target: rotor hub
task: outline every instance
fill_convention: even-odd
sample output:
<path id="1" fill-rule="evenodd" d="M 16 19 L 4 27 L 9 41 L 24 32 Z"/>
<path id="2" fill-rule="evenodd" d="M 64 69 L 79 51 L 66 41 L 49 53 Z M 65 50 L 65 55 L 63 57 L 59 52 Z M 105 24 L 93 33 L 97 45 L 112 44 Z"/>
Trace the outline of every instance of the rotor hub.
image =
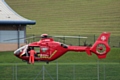
<path id="1" fill-rule="evenodd" d="M 42 33 L 41 38 L 48 38 L 48 34 L 43 34 Z"/>

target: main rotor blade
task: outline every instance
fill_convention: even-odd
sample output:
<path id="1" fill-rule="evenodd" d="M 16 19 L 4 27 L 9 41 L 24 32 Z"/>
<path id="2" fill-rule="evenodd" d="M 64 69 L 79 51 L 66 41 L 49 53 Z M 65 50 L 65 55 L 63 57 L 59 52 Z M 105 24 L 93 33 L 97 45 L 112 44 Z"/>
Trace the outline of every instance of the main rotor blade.
<path id="1" fill-rule="evenodd" d="M 67 38 L 86 38 L 88 37 L 76 36 L 54 36 L 52 37 L 64 38 L 64 37 Z"/>
<path id="2" fill-rule="evenodd" d="M 48 34 L 48 37 L 51 37 L 55 38 L 53 37 L 60 38 L 86 38 L 88 37 L 76 36 L 49 36 Z M 32 37 L 28 37 L 24 38 L 26 37 L 22 38 L 18 38 L 5 40 L 3 41 L 9 41 L 21 39 L 28 40 L 26 39 L 37 38 L 37 37 L 41 38 L 41 36 L 30 36 Z"/>
<path id="3" fill-rule="evenodd" d="M 24 40 L 34 38 L 39 36 L 32 36 L 30 37 L 24 38 L 26 37 L 22 38 L 18 38 L 5 40 L 3 41 L 12 41 L 13 40 L 24 39 Z"/>

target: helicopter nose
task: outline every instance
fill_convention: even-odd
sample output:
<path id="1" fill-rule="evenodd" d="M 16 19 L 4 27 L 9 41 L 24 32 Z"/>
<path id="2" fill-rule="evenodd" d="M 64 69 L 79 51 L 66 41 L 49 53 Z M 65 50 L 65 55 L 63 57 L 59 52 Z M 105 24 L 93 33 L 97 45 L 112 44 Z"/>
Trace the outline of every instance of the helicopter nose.
<path id="1" fill-rule="evenodd" d="M 23 52 L 19 49 L 18 49 L 14 51 L 14 55 L 20 55 L 21 52 Z"/>
<path id="2" fill-rule="evenodd" d="M 14 51 L 14 55 L 20 55 L 22 53 L 24 54 L 27 48 L 28 45 L 24 45 L 26 46 L 23 46 Z M 24 53 L 23 53 L 23 52 L 24 52 Z"/>

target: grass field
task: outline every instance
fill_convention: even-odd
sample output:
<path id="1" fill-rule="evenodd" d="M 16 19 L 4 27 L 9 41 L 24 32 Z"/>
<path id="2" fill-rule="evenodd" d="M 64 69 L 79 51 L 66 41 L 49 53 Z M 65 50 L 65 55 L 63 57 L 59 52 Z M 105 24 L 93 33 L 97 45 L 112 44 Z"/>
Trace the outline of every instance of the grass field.
<path id="1" fill-rule="evenodd" d="M 25 62 L 22 61 L 14 56 L 12 51 L 10 52 L 1 52 L 0 57 L 0 79 L 3 80 L 12 80 L 16 79 L 21 80 L 43 80 L 43 78 L 46 80 L 56 80 L 58 76 L 59 80 L 99 80 L 119 80 L 120 78 L 120 59 L 120 55 L 119 53 L 120 49 L 118 48 L 112 48 L 111 52 L 108 54 L 107 58 L 102 60 L 98 60 L 96 55 L 93 55 L 89 57 L 86 53 L 70 52 L 67 53 L 58 59 L 48 64 L 42 62 L 38 62 L 33 65 L 30 65 Z M 58 64 L 58 68 L 57 66 Z M 57 72 L 58 70 L 58 74 Z"/>
<path id="2" fill-rule="evenodd" d="M 17 80 L 15 79 L 22 80 L 29 80 L 27 79 L 32 80 L 57 80 L 57 76 L 58 76 L 59 80 L 99 80 L 97 79 L 102 80 L 119 80 L 120 78 L 120 72 L 119 74 L 120 70 L 120 64 L 104 64 L 106 65 L 100 64 L 101 65 L 93 64 L 83 64 L 62 65 L 59 64 L 58 67 L 59 68 L 58 71 L 59 72 L 58 75 L 57 74 L 57 68 L 56 64 L 54 65 L 44 65 L 44 70 L 42 65 L 14 65 L 10 66 L 10 65 L 5 66 L 5 65 L 0 66 L 0 69 L 1 69 L 0 72 L 1 73 L 3 74 L 0 74 L 0 78 L 2 80 Z M 99 69 L 99 73 L 98 74 L 98 69 Z M 43 76 L 44 74 L 44 78 Z M 98 67 L 99 65 L 99 68 Z"/>
<path id="3" fill-rule="evenodd" d="M 96 55 L 94 53 L 92 56 L 88 56 L 87 53 L 83 52 L 69 52 L 65 54 L 61 57 L 57 59 L 58 62 L 61 63 L 85 63 L 83 62 L 88 63 L 92 62 L 90 63 L 96 63 L 97 59 L 98 60 Z M 13 51 L 9 52 L 1 52 L 0 57 L 0 63 L 6 63 L 4 64 L 9 63 L 26 63 L 24 62 L 13 55 Z M 112 48 L 110 52 L 108 54 L 106 59 L 101 60 L 101 62 L 112 63 L 119 63 L 120 61 L 120 52 L 119 54 L 120 49 L 118 48 Z M 51 63 L 56 63 L 56 60 L 54 61 Z"/>
<path id="4" fill-rule="evenodd" d="M 120 1 L 118 0 L 15 0 L 9 1 L 11 0 L 6 0 L 6 1 L 16 12 L 25 17 L 32 20 L 36 20 L 36 25 L 33 26 L 32 29 L 27 28 L 27 34 L 38 34 L 47 33 L 53 35 L 72 35 L 91 34 L 97 34 L 97 35 L 104 31 L 111 32 L 113 36 L 115 36 L 119 37 L 120 35 L 120 14 L 119 16 L 120 10 L 120 5 L 119 7 Z"/>
<path id="5" fill-rule="evenodd" d="M 116 39 L 112 41 L 112 44 L 120 40 L 120 5 L 120 1 L 118 0 L 11 0 L 5 0 L 17 13 L 27 18 L 32 20 L 36 20 L 36 25 L 33 25 L 31 30 L 28 26 L 27 28 L 27 35 L 31 34 L 35 34 L 38 35 L 43 33 L 47 33 L 53 35 L 91 35 L 95 34 L 97 35 L 104 31 L 111 32 L 112 34 L 112 38 L 116 37 Z M 90 58 L 86 53 L 79 53 L 69 52 L 64 55 L 63 56 L 47 65 L 44 63 L 36 63 L 33 65 L 29 65 L 14 56 L 13 55 L 13 51 L 9 52 L 0 52 L 0 80 L 33 80 L 37 75 L 39 76 L 35 79 L 38 80 L 43 80 L 43 78 L 41 68 L 45 65 L 45 67 L 48 72 L 49 73 L 45 72 L 45 80 L 50 80 L 50 74 L 53 78 L 53 80 L 57 79 L 56 65 L 57 61 L 59 65 L 58 74 L 59 80 L 119 80 L 120 78 L 120 52 L 120 48 L 112 48 L 112 49 L 105 60 L 98 60 L 96 55 L 93 54 Z M 41 72 L 39 75 L 40 70 Z"/>

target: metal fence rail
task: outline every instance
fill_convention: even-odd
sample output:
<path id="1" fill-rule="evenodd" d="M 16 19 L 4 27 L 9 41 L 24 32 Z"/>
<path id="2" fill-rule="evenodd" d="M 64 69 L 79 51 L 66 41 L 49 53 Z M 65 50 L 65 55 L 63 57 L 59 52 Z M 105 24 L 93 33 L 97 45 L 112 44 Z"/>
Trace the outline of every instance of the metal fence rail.
<path id="1" fill-rule="evenodd" d="M 110 63 L 108 64 L 102 63 L 99 61 L 95 62 L 97 63 L 79 63 L 69 64 L 59 63 L 51 64 L 45 65 L 47 64 L 40 65 L 42 64 L 30 65 L 21 64 L 5 65 L 1 65 L 0 68 L 1 69 L 0 72 L 0 80 L 119 80 L 120 78 L 120 64 L 118 63 Z"/>
<path id="2" fill-rule="evenodd" d="M 84 44 L 89 45 L 91 45 L 95 42 L 98 37 L 98 35 L 73 35 L 76 36 L 84 36 L 89 37 L 87 39 L 83 39 L 79 38 L 75 39 L 76 38 L 64 38 L 66 37 L 60 38 L 54 38 L 55 41 L 59 41 L 66 44 L 71 45 L 80 45 L 78 46 L 82 45 L 86 45 Z M 120 37 L 116 36 L 110 36 L 109 41 L 109 45 L 112 47 L 120 47 Z M 41 39 L 39 38 L 31 38 L 33 39 L 28 39 L 26 42 L 28 43 L 36 41 L 39 41 Z M 29 36 L 27 37 L 32 36 L 37 36 L 39 35 L 30 34 L 26 36 Z"/>

